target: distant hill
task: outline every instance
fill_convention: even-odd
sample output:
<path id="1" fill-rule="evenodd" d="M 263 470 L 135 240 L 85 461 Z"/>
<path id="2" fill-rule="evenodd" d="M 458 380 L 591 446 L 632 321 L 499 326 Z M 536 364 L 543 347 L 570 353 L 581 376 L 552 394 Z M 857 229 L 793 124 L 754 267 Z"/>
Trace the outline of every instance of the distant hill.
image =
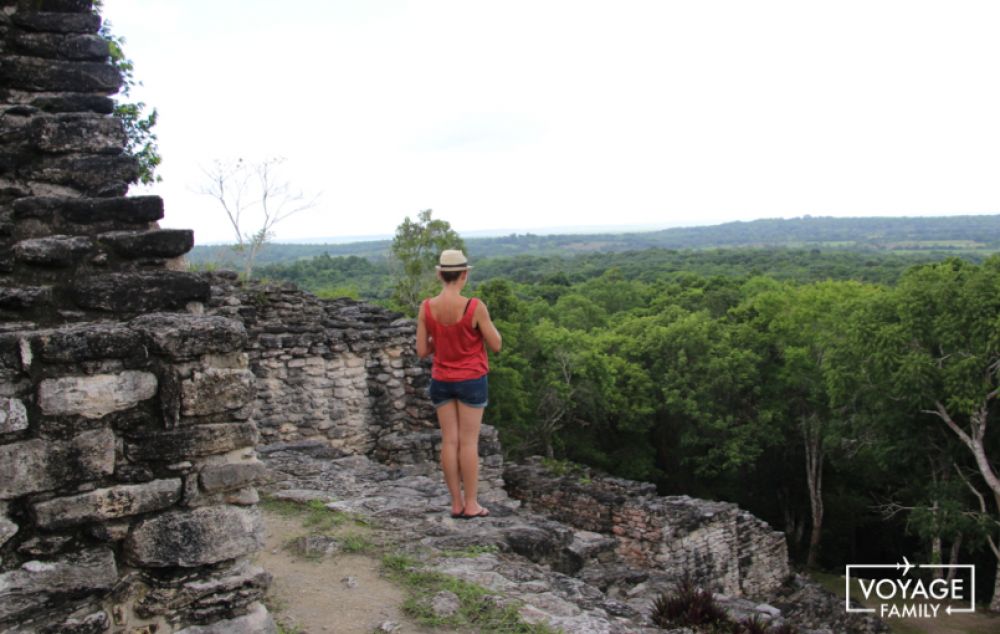
<path id="1" fill-rule="evenodd" d="M 594 252 L 617 252 L 650 248 L 699 249 L 751 247 L 788 247 L 900 252 L 931 251 L 954 251 L 958 253 L 986 253 L 1000 250 L 1000 215 L 981 216 L 836 218 L 807 216 L 791 219 L 765 219 L 746 222 L 734 222 L 711 226 L 674 228 L 648 232 L 547 235 L 523 234 L 484 238 L 466 238 L 470 257 L 481 258 L 526 254 L 539 255 L 563 255 Z M 377 261 L 388 256 L 391 240 L 338 244 L 268 244 L 258 258 L 259 264 L 285 263 L 326 254 L 333 256 L 353 255 Z M 189 261 L 195 264 L 232 262 L 234 258 L 228 246 L 196 246 L 188 256 Z"/>

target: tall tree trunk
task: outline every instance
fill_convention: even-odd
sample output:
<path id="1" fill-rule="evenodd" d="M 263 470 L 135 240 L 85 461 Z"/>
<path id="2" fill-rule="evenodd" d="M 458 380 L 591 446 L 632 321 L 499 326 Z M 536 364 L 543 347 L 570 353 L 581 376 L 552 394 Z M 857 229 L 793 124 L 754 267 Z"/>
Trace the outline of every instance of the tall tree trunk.
<path id="1" fill-rule="evenodd" d="M 822 471 L 824 457 L 822 443 L 822 423 L 816 415 L 802 417 L 801 426 L 805 450 L 808 489 L 809 491 L 812 523 L 811 527 L 808 554 L 806 564 L 808 568 L 816 568 L 818 564 L 824 512 L 822 493 Z"/>
<path id="2" fill-rule="evenodd" d="M 954 579 L 956 575 L 958 561 L 963 535 L 962 533 L 958 533 L 951 544 L 950 548 L 949 565 L 947 576 L 947 581 L 949 585 Z"/>
<path id="3" fill-rule="evenodd" d="M 939 527 L 940 525 L 940 516 L 941 512 L 939 502 L 935 499 L 932 506 L 932 512 L 934 519 L 934 527 L 935 533 L 931 540 L 931 564 L 939 564 L 942 562 L 942 540 Z M 943 577 L 944 568 L 937 567 L 932 569 L 932 575 L 934 579 L 939 579 Z"/>
<path id="4" fill-rule="evenodd" d="M 993 594 L 989 606 L 989 610 L 995 613 L 1000 611 L 1000 560 L 998 560 L 997 571 L 996 571 Z"/>
<path id="5" fill-rule="evenodd" d="M 968 431 L 954 421 L 942 402 L 935 402 L 935 410 L 926 412 L 938 416 L 959 438 L 969 449 L 976 461 L 979 472 L 993 495 L 996 506 L 1000 511 L 1000 476 L 994 471 L 989 458 L 986 454 L 985 437 L 987 431 L 990 400 L 997 396 L 997 392 L 992 392 L 975 412 L 970 415 L 969 427 Z M 989 609 L 993 612 L 1000 612 L 1000 546 L 991 536 L 987 539 L 997 561 L 997 573 L 992 597 Z M 988 512 L 983 495 L 967 481 L 968 485 L 979 499 L 981 511 L 984 515 Z"/>
<path id="6" fill-rule="evenodd" d="M 941 563 L 942 559 L 942 540 L 940 535 L 936 535 L 931 541 L 931 561 L 934 563 Z M 932 575 L 934 579 L 940 579 L 943 575 L 943 568 L 938 567 L 933 569 Z"/>

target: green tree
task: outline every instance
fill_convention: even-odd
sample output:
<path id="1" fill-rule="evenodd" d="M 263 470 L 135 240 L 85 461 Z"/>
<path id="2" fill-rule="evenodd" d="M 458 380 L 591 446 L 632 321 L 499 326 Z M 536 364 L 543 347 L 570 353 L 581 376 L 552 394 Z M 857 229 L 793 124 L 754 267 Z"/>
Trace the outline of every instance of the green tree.
<path id="1" fill-rule="evenodd" d="M 1000 542 L 997 538 L 1000 521 L 1000 473 L 996 463 L 1000 442 L 990 425 L 997 414 L 1000 391 L 1000 256 L 994 256 L 979 266 L 956 259 L 914 268 L 905 274 L 896 289 L 871 309 L 868 330 L 861 334 L 859 345 L 871 351 L 864 368 L 873 383 L 882 386 L 895 405 L 929 417 L 947 430 L 960 442 L 976 465 L 974 477 L 965 476 L 967 486 L 979 502 L 976 511 L 989 527 L 988 545 L 998 562 L 997 577 L 989 609 L 1000 612 Z"/>
<path id="2" fill-rule="evenodd" d="M 115 103 L 113 115 L 121 121 L 126 135 L 126 152 L 137 159 L 139 167 L 139 183 L 150 184 L 162 180 L 156 171 L 162 160 L 157 143 L 157 138 L 153 130 L 157 122 L 158 111 L 154 108 L 147 112 L 145 103 L 140 101 L 128 101 L 132 89 L 141 83 L 136 80 L 134 74 L 134 65 L 124 52 L 125 38 L 112 34 L 110 21 L 103 20 L 99 35 L 108 42 L 111 61 L 123 76 L 123 84 Z M 94 11 L 100 13 L 103 4 L 98 0 L 94 4 Z"/>
<path id="3" fill-rule="evenodd" d="M 664 305 L 662 312 L 650 315 L 625 317 L 614 331 L 619 338 L 622 356 L 644 371 L 652 387 L 650 429 L 658 463 L 666 472 L 669 489 L 690 492 L 695 485 L 707 488 L 708 480 L 734 472 L 755 461 L 770 441 L 766 427 L 759 423 L 756 406 L 759 387 L 756 351 L 740 342 L 740 328 L 723 320 L 713 318 L 705 311 L 690 312 L 678 306 Z"/>
<path id="4" fill-rule="evenodd" d="M 392 297 L 392 302 L 397 309 L 414 317 L 421 300 L 435 290 L 435 267 L 441 252 L 447 249 L 457 249 L 465 251 L 465 243 L 446 220 L 432 218 L 432 210 L 428 209 L 419 213 L 415 222 L 408 217 L 397 227 L 391 248 L 395 281 Z"/>
<path id="5" fill-rule="evenodd" d="M 765 384 L 771 387 L 765 396 L 765 408 L 784 423 L 786 434 L 797 439 L 804 451 L 806 482 L 810 500 L 811 526 L 807 566 L 814 569 L 818 564 L 825 514 L 824 491 L 824 466 L 832 449 L 843 446 L 854 411 L 854 402 L 837 402 L 833 393 L 847 393 L 849 389 L 841 388 L 854 380 L 854 370 L 850 363 L 840 361 L 847 358 L 852 324 L 851 318 L 877 290 L 873 287 L 854 282 L 830 282 L 791 286 L 757 295 L 750 301 L 757 325 L 769 338 L 777 359 Z"/>

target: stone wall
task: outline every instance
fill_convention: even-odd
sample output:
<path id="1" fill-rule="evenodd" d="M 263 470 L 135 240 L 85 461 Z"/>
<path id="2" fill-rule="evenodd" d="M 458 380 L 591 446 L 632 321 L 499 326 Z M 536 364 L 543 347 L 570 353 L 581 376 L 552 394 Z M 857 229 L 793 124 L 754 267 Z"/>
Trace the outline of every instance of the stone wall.
<path id="1" fill-rule="evenodd" d="M 366 455 L 386 464 L 400 466 L 413 473 L 436 473 L 440 439 L 434 409 L 425 391 L 430 379 L 430 364 L 415 355 L 415 322 L 389 310 L 349 299 L 321 300 L 291 284 L 239 283 L 232 272 L 202 274 L 211 289 L 208 313 L 241 321 L 248 334 L 247 351 L 250 369 L 256 377 L 257 393 L 253 414 L 264 446 L 279 447 L 289 443 L 323 443 L 340 455 Z M 486 487 L 502 485 L 502 457 L 497 431 L 485 425 L 481 434 L 482 478 Z"/>
<path id="2" fill-rule="evenodd" d="M 0 631 L 63 632 L 173 631 L 231 619 L 240 632 L 266 631 L 274 627 L 260 601 L 269 581 L 267 573 L 248 561 L 262 541 L 254 480 L 263 470 L 253 451 L 259 433 L 250 419 L 256 394 L 241 321 L 202 313 L 212 287 L 203 277 L 177 270 L 177 258 L 193 246 L 192 231 L 158 229 L 164 206 L 158 197 L 123 197 L 138 172 L 136 161 L 125 153 L 125 136 L 120 122 L 109 114 L 122 79 L 109 61 L 107 43 L 97 35 L 100 23 L 88 0 L 0 0 Z"/>
<path id="3" fill-rule="evenodd" d="M 563 475 L 555 474 L 541 459 L 535 458 L 522 465 L 509 465 L 504 473 L 508 494 L 523 502 L 526 508 L 578 528 L 615 537 L 617 542 L 616 553 L 622 560 L 640 568 L 659 570 L 680 577 L 687 575 L 715 591 L 734 596 L 764 597 L 780 586 L 790 573 L 784 535 L 734 504 L 696 499 L 685 496 L 657 497 L 654 485 L 604 476 L 582 467 Z"/>

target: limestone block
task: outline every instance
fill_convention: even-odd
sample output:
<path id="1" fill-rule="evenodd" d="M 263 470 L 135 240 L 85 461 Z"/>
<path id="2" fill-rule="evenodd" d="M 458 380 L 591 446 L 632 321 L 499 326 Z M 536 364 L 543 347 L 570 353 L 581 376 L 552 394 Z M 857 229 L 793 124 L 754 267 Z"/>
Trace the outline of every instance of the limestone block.
<path id="1" fill-rule="evenodd" d="M 121 74 L 113 67 L 105 63 L 52 60 L 28 57 L 17 57 L 11 56 L 6 58 L 0 73 L 0 77 L 9 87 L 35 91 L 50 91 L 90 92 L 110 95 L 117 92 L 122 82 Z"/>
<path id="2" fill-rule="evenodd" d="M 82 433 L 67 441 L 60 442 L 37 439 L 0 446 L 0 499 L 9 499 L 30 493 L 53 489 L 70 482 L 78 482 L 97 478 L 114 473 L 115 457 L 115 436 L 110 430 L 97 430 Z"/>
<path id="3" fill-rule="evenodd" d="M 111 623 L 111 617 L 103 609 L 83 616 L 72 616 L 61 623 L 53 627 L 48 627 L 42 631 L 48 634 L 54 632 L 58 632 L 61 634 L 100 634 L 110 631 Z"/>
<path id="4" fill-rule="evenodd" d="M 103 522 L 109 520 L 163 509 L 173 505 L 180 499 L 182 482 L 179 478 L 173 478 L 148 482 L 134 485 L 125 485 L 99 489 L 79 495 L 58 498 L 33 505 L 33 509 L 37 524 L 43 528 L 59 528 L 87 522 Z"/>
<path id="5" fill-rule="evenodd" d="M 222 494 L 217 494 L 212 497 L 221 497 L 220 501 L 229 504 L 248 506 L 259 504 L 260 498 L 256 488 L 252 487 L 244 487 L 235 491 L 229 492 Z"/>
<path id="6" fill-rule="evenodd" d="M 19 173 L 20 177 L 50 184 L 68 186 L 77 189 L 86 196 L 124 196 L 130 183 L 139 177 L 138 159 L 128 154 L 109 155 L 105 154 L 80 154 L 72 153 L 63 155 L 59 154 L 42 154 L 33 162 L 24 166 Z"/>
<path id="7" fill-rule="evenodd" d="M 120 256 L 126 258 L 173 258 L 184 254 L 191 250 L 194 244 L 193 231 L 184 229 L 158 229 L 143 231 L 118 231 L 103 233 L 98 236 L 100 243 L 112 249 Z"/>
<path id="8" fill-rule="evenodd" d="M 271 616 L 263 604 L 256 603 L 246 615 L 204 626 L 194 626 L 178 631 L 177 634 L 275 634 L 279 631 Z"/>
<path id="9" fill-rule="evenodd" d="M 65 551 L 73 541 L 73 537 L 65 535 L 37 535 L 26 540 L 18 546 L 17 550 L 19 553 L 33 557 L 52 557 Z"/>
<path id="10" fill-rule="evenodd" d="M 124 129 L 120 120 L 114 117 L 109 117 L 93 114 L 79 114 L 46 115 L 34 118 L 31 125 L 34 144 L 43 152 L 61 153 L 70 152 L 83 152 L 117 154 L 121 153 L 127 142 Z"/>
<path id="11" fill-rule="evenodd" d="M 112 542 L 123 541 L 127 536 L 131 526 L 129 520 L 122 520 L 90 525 L 87 532 L 93 537 L 101 541 Z"/>
<path id="12" fill-rule="evenodd" d="M 91 13 L 94 4 L 93 0 L 28 0 L 27 2 L 23 1 L 19 3 L 22 8 L 29 7 L 33 10 L 46 12 L 63 13 Z"/>
<path id="13" fill-rule="evenodd" d="M 59 58 L 72 60 L 101 61 L 109 57 L 109 42 L 99 36 L 90 34 L 72 35 L 67 36 L 47 33 L 18 33 L 13 36 L 11 43 L 11 50 L 33 57 Z"/>
<path id="14" fill-rule="evenodd" d="M 0 398 L 0 434 L 5 433 L 10 433 L 24 430 L 28 428 L 28 418 L 26 408 L 21 400 L 14 398 Z"/>
<path id="15" fill-rule="evenodd" d="M 136 601 L 135 612 L 142 618 L 148 618 L 197 609 L 200 613 L 222 611 L 228 616 L 258 599 L 265 593 L 272 576 L 262 568 L 244 560 L 209 573 L 205 572 L 197 582 L 179 586 L 172 584 L 151 588 Z"/>
<path id="16" fill-rule="evenodd" d="M 54 235 L 42 238 L 30 239 L 19 242 L 14 246 L 14 253 L 17 260 L 30 264 L 54 267 L 67 267 L 72 265 L 91 251 L 93 244 L 89 238 L 78 236 Z"/>
<path id="17" fill-rule="evenodd" d="M 69 198 L 47 197 L 28 197 L 15 200 L 13 207 L 15 219 L 36 218 L 79 224 L 102 224 L 109 223 L 118 224 L 145 225 L 163 218 L 163 200 L 157 196 L 138 196 L 125 198 Z"/>
<path id="18" fill-rule="evenodd" d="M 150 430 L 130 434 L 126 439 L 126 453 L 131 460 L 143 461 L 147 460 L 169 462 L 175 462 L 196 457 L 224 453 L 232 450 L 255 445 L 258 438 L 256 426 L 251 423 L 238 423 L 236 424 L 211 424 L 168 430 Z"/>
<path id="19" fill-rule="evenodd" d="M 130 561 L 140 566 L 159 567 L 193 567 L 216 563 L 250 554 L 263 547 L 263 526 L 258 509 L 232 506 L 210 506 L 187 510 L 171 511 L 143 521 L 134 528 L 124 544 L 125 552 Z"/>
<path id="20" fill-rule="evenodd" d="M 101 114 L 112 114 L 114 107 L 114 101 L 108 97 L 99 95 L 79 94 L 67 94 L 57 95 L 43 94 L 32 99 L 31 105 L 43 111 L 55 113 L 66 112 L 95 112 Z"/>
<path id="21" fill-rule="evenodd" d="M 78 281 L 73 291 L 74 298 L 78 304 L 85 308 L 119 312 L 144 312 L 184 308 L 189 301 L 207 301 L 210 293 L 210 285 L 197 274 L 175 271 L 161 271 L 156 273 L 123 273 L 94 276 Z"/>
<path id="22" fill-rule="evenodd" d="M 252 400 L 255 394 L 253 374 L 247 370 L 238 370 L 209 368 L 203 372 L 195 372 L 191 379 L 183 381 L 181 387 L 182 415 L 187 416 L 202 416 L 241 408 Z"/>
<path id="23" fill-rule="evenodd" d="M 52 303 L 52 288 L 49 286 L 31 287 L 0 287 L 0 309 L 17 310 L 23 310 L 50 304 Z"/>
<path id="24" fill-rule="evenodd" d="M 5 505 L 0 504 L 0 548 L 12 537 L 18 532 L 19 528 L 17 524 L 12 521 L 4 514 L 6 511 Z"/>
<path id="25" fill-rule="evenodd" d="M 98 15 L 91 13 L 36 12 L 19 12 L 12 15 L 12 21 L 17 25 L 23 28 L 34 31 L 60 33 L 96 33 L 100 27 L 101 20 Z"/>
<path id="26" fill-rule="evenodd" d="M 191 359 L 205 354 L 230 352 L 243 348 L 246 344 L 246 330 L 240 322 L 222 317 L 211 317 L 173 313 L 154 313 L 138 317 L 129 322 L 129 326 L 143 333 L 149 341 L 153 350 L 174 359 Z"/>
<path id="27" fill-rule="evenodd" d="M 108 548 L 97 548 L 73 553 L 53 561 L 28 561 L 19 568 L 0 575 L 0 621 L 35 610 L 45 604 L 54 596 L 69 594 L 90 593 L 110 590 L 118 579 L 114 553 Z"/>
<path id="28" fill-rule="evenodd" d="M 100 418 L 110 413 L 132 408 L 140 402 L 155 396 L 158 384 L 156 376 L 148 372 L 128 370 L 118 374 L 103 374 L 88 376 L 77 376 L 43 380 L 39 386 L 39 404 L 44 414 L 51 415 L 79 415 L 93 419 Z"/>
<path id="29" fill-rule="evenodd" d="M 199 475 L 200 483 L 203 490 L 209 493 L 240 488 L 253 483 L 264 476 L 267 468 L 260 461 L 246 461 L 244 462 L 204 466 Z"/>
<path id="30" fill-rule="evenodd" d="M 59 362 L 76 362 L 90 360 L 117 359 L 131 357 L 144 357 L 146 353 L 144 348 L 142 335 L 118 323 L 99 322 L 67 326 L 57 329 L 40 332 L 31 342 L 41 360 Z"/>

